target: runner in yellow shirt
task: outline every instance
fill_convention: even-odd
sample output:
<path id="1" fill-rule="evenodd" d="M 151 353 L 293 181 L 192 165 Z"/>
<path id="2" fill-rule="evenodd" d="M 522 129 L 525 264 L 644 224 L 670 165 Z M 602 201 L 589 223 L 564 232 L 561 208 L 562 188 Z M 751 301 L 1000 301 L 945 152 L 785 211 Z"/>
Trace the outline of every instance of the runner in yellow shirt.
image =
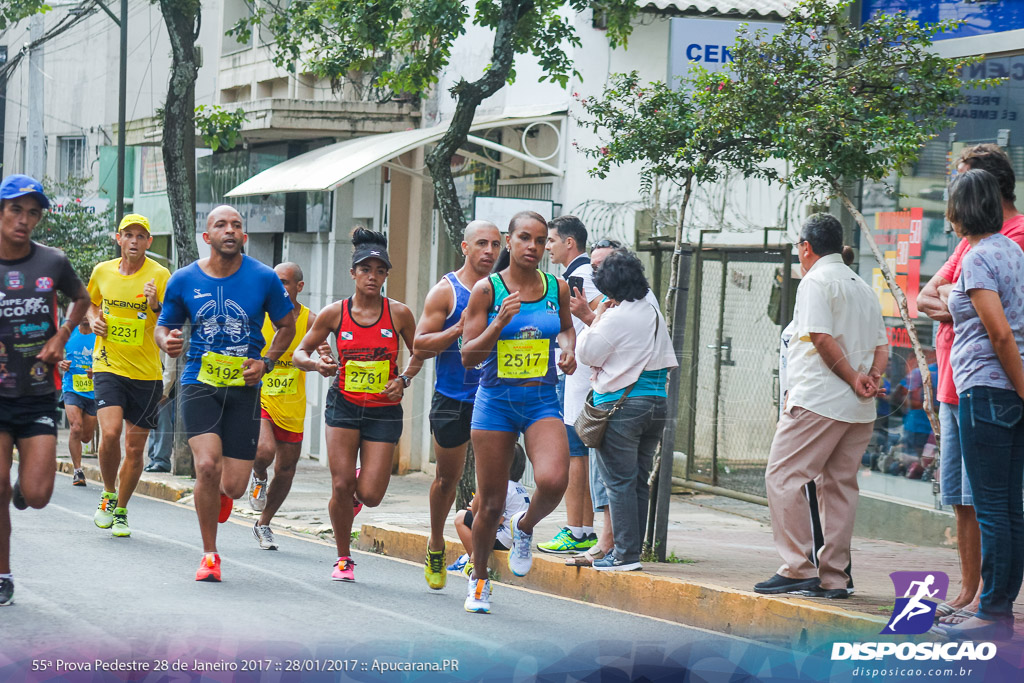
<path id="1" fill-rule="evenodd" d="M 292 353 L 313 324 L 316 314 L 296 300 L 304 285 L 302 270 L 296 263 L 284 262 L 274 268 L 294 307 L 290 315 L 295 322 L 295 336 L 287 349 L 276 362 L 274 370 L 262 378 L 261 393 L 261 423 L 259 439 L 248 490 L 249 503 L 253 510 L 262 511 L 259 519 L 254 523 L 253 532 L 262 549 L 274 550 L 278 547 L 269 524 L 289 493 L 301 451 L 306 407 L 305 373 L 292 364 Z M 261 354 L 267 355 L 275 330 L 268 315 L 264 320 L 262 335 L 267 342 Z M 274 476 L 271 487 L 267 481 L 269 465 L 274 462 Z"/>
<path id="2" fill-rule="evenodd" d="M 104 488 L 94 519 L 95 526 L 111 529 L 114 537 L 130 537 L 126 506 L 137 485 L 143 469 L 143 455 L 149 431 L 155 427 L 157 411 L 162 394 L 162 370 L 154 332 L 170 272 L 145 254 L 152 242 L 149 221 L 139 214 L 128 214 L 121 221 L 116 238 L 123 256 L 95 265 L 88 286 L 91 302 L 89 317 L 97 337 L 93 367 L 93 380 L 100 433 L 99 462 Z M 125 435 L 125 456 L 122 463 L 120 444 L 123 431 Z"/>

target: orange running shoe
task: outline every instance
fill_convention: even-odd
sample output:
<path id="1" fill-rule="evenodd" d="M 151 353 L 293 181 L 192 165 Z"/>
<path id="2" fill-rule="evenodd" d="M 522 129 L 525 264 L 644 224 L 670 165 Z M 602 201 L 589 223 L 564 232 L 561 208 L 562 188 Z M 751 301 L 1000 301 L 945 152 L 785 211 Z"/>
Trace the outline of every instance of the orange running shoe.
<path id="1" fill-rule="evenodd" d="M 219 523 L 223 523 L 227 521 L 231 514 L 233 505 L 233 499 L 222 493 L 220 495 L 220 509 L 218 521 Z"/>
<path id="2" fill-rule="evenodd" d="M 215 553 L 205 553 L 202 558 L 200 565 L 196 573 L 196 581 L 200 581 L 221 582 L 221 566 L 219 554 Z"/>

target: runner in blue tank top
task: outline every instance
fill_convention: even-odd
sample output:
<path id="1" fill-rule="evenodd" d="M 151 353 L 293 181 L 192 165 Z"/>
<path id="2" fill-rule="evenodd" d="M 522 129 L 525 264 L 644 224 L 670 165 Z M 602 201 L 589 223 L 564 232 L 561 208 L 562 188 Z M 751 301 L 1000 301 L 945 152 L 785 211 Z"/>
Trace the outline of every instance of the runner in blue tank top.
<path id="1" fill-rule="evenodd" d="M 96 415 L 97 409 L 94 395 L 92 375 L 93 355 L 96 338 L 87 317 L 72 333 L 64 349 L 65 359 L 58 364 L 59 371 L 63 373 L 62 384 L 62 399 L 70 427 L 68 448 L 74 468 L 72 486 L 87 486 L 81 461 L 83 444 L 91 442 L 96 428 L 97 420 Z"/>
<path id="2" fill-rule="evenodd" d="M 435 386 L 429 417 L 436 459 L 436 474 L 429 493 L 431 528 L 425 564 L 425 575 L 429 588 L 440 591 L 446 584 L 445 549 L 443 534 L 445 522 L 455 500 L 457 484 L 463 472 L 470 434 L 473 403 L 478 387 L 480 372 L 476 367 L 465 368 L 462 363 L 461 350 L 464 315 L 474 285 L 488 276 L 501 250 L 501 236 L 497 226 L 485 221 L 474 221 L 467 226 L 461 246 L 465 259 L 463 266 L 457 271 L 446 274 L 428 293 L 416 332 L 414 344 L 415 354 L 422 358 L 436 357 Z"/>
<path id="3" fill-rule="evenodd" d="M 488 559 L 505 499 L 514 444 L 520 432 L 525 433 L 527 453 L 533 466 L 536 490 L 527 509 L 508 520 L 513 537 L 508 559 L 509 568 L 516 576 L 525 576 L 532 564 L 532 534 L 535 525 L 557 507 L 568 482 L 569 448 L 556 391 L 554 344 L 563 349 L 557 364 L 567 375 L 575 372 L 575 334 L 570 314 L 568 284 L 538 270 L 549 232 L 544 218 L 533 212 L 519 212 L 511 220 L 498 272 L 474 285 L 464 321 L 462 360 L 467 368 L 484 362 L 472 418 L 472 439 L 476 462 L 479 506 L 473 525 L 474 571 L 469 583 L 465 609 L 471 612 L 490 612 L 490 586 L 487 576 Z M 507 267 L 500 266 L 507 256 Z"/>

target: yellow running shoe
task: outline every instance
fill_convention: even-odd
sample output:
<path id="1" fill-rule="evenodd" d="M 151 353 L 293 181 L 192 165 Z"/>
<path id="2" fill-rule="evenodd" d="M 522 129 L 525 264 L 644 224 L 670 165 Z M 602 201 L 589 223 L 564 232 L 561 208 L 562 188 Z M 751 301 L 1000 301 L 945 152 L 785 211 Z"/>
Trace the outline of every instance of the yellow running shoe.
<path id="1" fill-rule="evenodd" d="M 446 586 L 447 572 L 445 565 L 445 551 L 443 547 L 441 551 L 431 551 L 428 545 L 424 571 L 426 580 L 430 589 L 435 590 L 441 590 Z"/>
<path id="2" fill-rule="evenodd" d="M 131 532 L 127 522 L 127 513 L 125 508 L 121 507 L 116 507 L 113 512 L 112 531 L 112 536 L 117 537 L 130 537 Z"/>
<path id="3" fill-rule="evenodd" d="M 105 529 L 111 528 L 113 521 L 113 514 L 118 502 L 116 493 L 103 491 L 101 495 L 101 499 L 97 508 L 94 514 L 94 522 L 97 527 Z"/>

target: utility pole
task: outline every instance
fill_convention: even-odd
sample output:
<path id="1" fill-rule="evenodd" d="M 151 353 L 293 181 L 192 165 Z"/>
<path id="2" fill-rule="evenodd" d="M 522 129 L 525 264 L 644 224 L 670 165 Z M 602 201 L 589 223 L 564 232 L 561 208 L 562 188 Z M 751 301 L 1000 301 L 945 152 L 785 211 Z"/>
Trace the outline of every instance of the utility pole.
<path id="1" fill-rule="evenodd" d="M 44 125 L 45 107 L 44 57 L 43 48 L 39 46 L 29 50 L 29 102 L 28 131 L 26 163 L 25 173 L 41 181 L 46 172 L 45 139 Z M 45 30 L 45 21 L 43 15 L 35 13 L 30 20 L 30 42 L 35 43 L 43 38 Z"/>
<path id="2" fill-rule="evenodd" d="M 4 142 L 6 132 L 5 128 L 6 98 L 6 76 L 0 73 L 0 179 L 7 174 L 4 162 L 5 146 Z M 0 44 L 0 69 L 7 63 L 8 51 L 8 47 Z"/>
<path id="3" fill-rule="evenodd" d="M 119 24 L 120 34 L 120 63 L 119 86 L 118 135 L 117 184 L 116 211 L 116 221 L 119 226 L 124 213 L 125 178 L 126 156 L 126 97 L 128 38 L 127 32 L 128 12 L 128 0 L 121 0 L 121 15 Z"/>

